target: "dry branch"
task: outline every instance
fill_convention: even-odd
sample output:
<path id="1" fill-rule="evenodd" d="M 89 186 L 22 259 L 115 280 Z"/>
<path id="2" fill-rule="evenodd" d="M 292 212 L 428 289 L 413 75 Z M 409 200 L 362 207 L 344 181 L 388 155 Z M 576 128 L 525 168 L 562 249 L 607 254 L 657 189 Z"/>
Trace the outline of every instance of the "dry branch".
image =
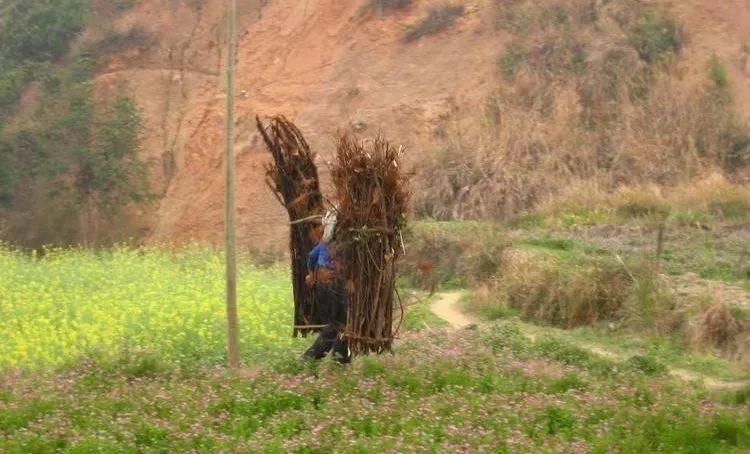
<path id="1" fill-rule="evenodd" d="M 271 117 L 268 127 L 264 125 L 256 116 L 257 127 L 262 136 L 268 150 L 274 161 L 266 166 L 267 183 L 287 211 L 290 219 L 290 252 L 295 312 L 295 321 L 294 336 L 303 335 L 319 330 L 323 325 L 315 305 L 314 292 L 304 284 L 307 271 L 307 254 L 315 245 L 310 233 L 315 224 L 313 220 L 324 213 L 323 200 L 320 188 L 314 154 L 297 127 L 283 116 Z M 310 218 L 310 222 L 294 222 L 305 218 Z"/>
<path id="2" fill-rule="evenodd" d="M 408 198 L 407 179 L 400 166 L 401 149 L 394 148 L 384 138 L 379 137 L 371 141 L 359 142 L 349 135 L 344 135 L 338 138 L 336 160 L 331 171 L 339 208 L 336 241 L 339 246 L 349 293 L 347 326 L 343 334 L 354 354 L 382 353 L 391 350 L 394 335 L 393 322 L 395 305 L 397 301 L 395 293 L 395 264 L 402 252 L 401 231 L 405 225 Z"/>

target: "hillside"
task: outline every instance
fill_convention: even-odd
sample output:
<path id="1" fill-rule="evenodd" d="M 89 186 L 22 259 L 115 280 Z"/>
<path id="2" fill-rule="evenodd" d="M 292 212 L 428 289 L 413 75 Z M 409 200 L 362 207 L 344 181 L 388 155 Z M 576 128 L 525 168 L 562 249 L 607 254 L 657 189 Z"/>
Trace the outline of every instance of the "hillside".
<path id="1" fill-rule="evenodd" d="M 267 158 L 254 126 L 254 117 L 283 114 L 297 122 L 319 155 L 324 181 L 336 132 L 349 128 L 365 136 L 380 133 L 407 147 L 414 170 L 414 209 L 417 217 L 451 220 L 462 219 L 509 220 L 564 198 L 611 194 L 624 190 L 667 192 L 719 174 L 732 183 L 746 184 L 750 177 L 750 34 L 746 27 L 750 6 L 741 1 L 721 3 L 560 0 L 552 3 L 535 0 L 462 1 L 448 4 L 409 0 L 383 0 L 298 2 L 280 1 L 240 1 L 237 83 L 237 155 L 239 179 L 240 242 L 259 251 L 283 245 L 285 215 L 263 182 Z M 133 239 L 153 243 L 199 241 L 219 244 L 223 225 L 222 196 L 225 43 L 223 2 L 217 0 L 137 1 L 44 0 L 33 4 L 14 1 L 3 3 L 0 48 L 0 235 L 11 243 L 36 247 L 46 244 L 106 244 Z"/>
<path id="2" fill-rule="evenodd" d="M 255 115 L 285 114 L 299 122 L 313 146 L 323 157 L 330 156 L 333 133 L 348 126 L 369 134 L 381 130 L 407 146 L 415 163 L 425 151 L 442 145 L 447 139 L 439 133 L 448 125 L 461 121 L 466 134 L 478 130 L 485 101 L 504 81 L 497 73 L 498 54 L 514 35 L 496 26 L 496 11 L 514 2 L 469 1 L 453 27 L 408 43 L 402 39 L 405 29 L 424 17 L 428 2 L 419 1 L 404 11 L 362 14 L 361 2 L 240 1 L 240 43 L 238 59 L 238 151 L 240 235 L 245 242 L 271 242 L 283 238 L 283 231 L 272 227 L 284 222 L 284 214 L 263 183 L 263 163 L 267 160 L 252 124 Z M 151 241 L 183 241 L 193 238 L 217 242 L 222 231 L 222 164 L 223 80 L 221 73 L 224 46 L 222 1 L 208 0 L 198 7 L 167 0 L 140 3 L 112 20 L 118 30 L 138 27 L 148 30 L 149 40 L 139 45 L 127 45 L 110 55 L 95 78 L 100 96 L 124 91 L 132 94 L 144 113 L 147 129 L 145 152 L 160 161 L 155 177 L 164 194 L 150 221 Z M 718 4 L 696 1 L 680 2 L 673 9 L 687 31 L 682 79 L 706 78 L 708 60 L 715 51 L 726 63 L 739 114 L 750 119 L 750 67 L 742 45 L 750 40 L 750 29 L 742 26 L 750 21 L 750 5 L 741 0 Z"/>

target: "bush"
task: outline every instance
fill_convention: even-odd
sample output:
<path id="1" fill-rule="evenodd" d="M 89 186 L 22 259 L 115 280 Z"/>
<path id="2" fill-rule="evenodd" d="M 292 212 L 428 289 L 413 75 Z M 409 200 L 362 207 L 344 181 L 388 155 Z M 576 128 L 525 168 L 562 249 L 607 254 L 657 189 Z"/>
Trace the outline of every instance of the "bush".
<path id="1" fill-rule="evenodd" d="M 115 11 L 119 12 L 123 12 L 133 8 L 137 3 L 140 0 L 114 0 L 114 5 Z"/>
<path id="2" fill-rule="evenodd" d="M 444 223 L 431 221 L 412 223 L 406 237 L 407 253 L 402 263 L 400 273 L 408 278 L 412 284 L 420 288 L 433 289 L 440 284 L 451 286 L 465 286 L 472 282 L 485 280 L 499 273 L 503 251 L 511 244 L 503 230 L 498 225 L 473 222 Z"/>
<path id="3" fill-rule="evenodd" d="M 32 2 L 15 2 L 5 13 L 6 18 L 0 31 L 0 39 L 3 54 L 11 61 L 52 61 L 58 59 L 67 51 L 70 40 L 83 29 L 89 9 L 89 2 L 85 0 L 36 0 Z"/>
<path id="4" fill-rule="evenodd" d="M 733 172 L 745 165 L 750 164 L 750 133 L 745 133 L 739 132 L 737 133 L 729 133 L 727 139 L 728 145 L 725 158 L 724 159 L 724 168 L 729 172 Z"/>
<path id="5" fill-rule="evenodd" d="M 670 214 L 670 204 L 662 197 L 658 188 L 633 188 L 623 187 L 615 194 L 614 199 L 617 214 L 625 218 L 637 218 L 652 217 L 658 219 L 664 219 Z"/>
<path id="6" fill-rule="evenodd" d="M 726 66 L 722 60 L 715 54 L 713 54 L 710 61 L 710 73 L 711 79 L 714 83 L 716 87 L 722 89 L 727 87 L 729 83 L 727 70 Z"/>
<path id="7" fill-rule="evenodd" d="M 744 186 L 730 182 L 723 175 L 715 173 L 694 182 L 676 187 L 670 193 L 670 203 L 678 210 L 705 213 L 709 216 L 723 218 L 742 218 L 750 214 L 750 189 Z"/>
<path id="8" fill-rule="evenodd" d="M 373 11 L 377 12 L 382 13 L 393 11 L 403 10 L 409 8 L 413 4 L 413 0 L 368 0 L 362 8 L 363 11 Z"/>
<path id="9" fill-rule="evenodd" d="M 643 60 L 649 63 L 653 63 L 663 59 L 668 54 L 681 51 L 683 42 L 682 31 L 675 21 L 672 19 L 656 13 L 651 10 L 647 10 L 643 15 L 640 22 L 630 31 L 629 42 L 638 53 Z"/>
<path id="10" fill-rule="evenodd" d="M 411 42 L 425 36 L 436 34 L 448 28 L 454 24 L 456 19 L 464 13 L 465 8 L 461 5 L 445 5 L 440 7 L 432 7 L 428 9 L 428 15 L 416 24 L 408 28 L 404 36 L 404 41 Z"/>
<path id="11" fill-rule="evenodd" d="M 88 52 L 94 55 L 100 55 L 120 51 L 127 47 L 146 47 L 153 41 L 153 34 L 151 30 L 141 25 L 133 25 L 122 32 L 111 29 L 106 30 L 105 35 L 101 40 L 90 45 Z"/>
<path id="12" fill-rule="evenodd" d="M 498 79 L 504 79 L 488 102 L 483 116 L 474 119 L 460 117 L 440 125 L 438 135 L 446 140 L 424 157 L 415 180 L 415 196 L 418 215 L 443 220 L 477 219 L 506 221 L 539 208 L 557 212 L 553 221 L 566 226 L 595 224 L 626 219 L 664 218 L 672 201 L 666 190 L 723 167 L 727 172 L 742 171 L 750 156 L 750 142 L 747 127 L 738 120 L 729 90 L 719 90 L 702 82 L 675 83 L 680 65 L 676 62 L 683 40 L 680 24 L 666 13 L 649 10 L 638 1 L 603 2 L 514 0 L 493 3 L 500 27 L 512 33 L 495 60 Z M 559 194 L 573 193 L 571 186 L 578 191 L 565 201 L 577 205 L 572 212 L 554 207 Z M 742 202 L 719 207 L 721 217 L 738 217 Z M 612 196 L 621 187 L 638 188 L 630 194 Z M 663 195 L 650 195 L 649 183 L 662 188 Z M 578 196 L 587 202 L 576 202 Z"/>
<path id="13" fill-rule="evenodd" d="M 10 106 L 18 100 L 26 84 L 31 80 L 33 73 L 32 68 L 35 64 L 57 60 L 68 51 L 70 42 L 84 27 L 89 8 L 89 2 L 85 0 L 40 0 L 32 2 L 16 2 L 2 7 L 1 18 L 3 25 L 0 29 L 0 105 L 1 117 L 13 111 Z"/>
<path id="14" fill-rule="evenodd" d="M 7 106 L 17 101 L 20 96 L 22 91 L 28 80 L 28 71 L 24 68 L 15 67 L 0 72 L 0 106 Z M 0 63 L 0 67 L 5 67 L 5 64 Z"/>
<path id="15" fill-rule="evenodd" d="M 577 263 L 563 262 L 550 257 L 542 257 L 518 252 L 509 257 L 498 285 L 498 292 L 506 298 L 509 306 L 518 310 L 523 317 L 558 326 L 571 327 L 603 321 L 612 320 L 618 317 L 630 293 L 633 282 L 621 265 L 611 260 L 601 260 Z"/>
<path id="16" fill-rule="evenodd" d="M 511 41 L 505 45 L 505 48 L 499 59 L 499 69 L 503 78 L 508 81 L 512 81 L 517 75 L 524 60 L 525 54 L 523 47 L 518 41 Z"/>
<path id="17" fill-rule="evenodd" d="M 633 370 L 639 371 L 649 376 L 662 376 L 667 374 L 667 367 L 655 359 L 649 356 L 635 355 L 628 359 L 625 366 Z"/>
<path id="18" fill-rule="evenodd" d="M 548 324 L 569 328 L 585 325 L 596 325 L 602 322 L 619 321 L 644 325 L 646 329 L 652 328 L 664 333 L 674 329 L 678 321 L 674 319 L 672 293 L 659 281 L 656 272 L 650 264 L 638 262 L 624 263 L 614 257 L 569 255 L 562 259 L 551 255 L 527 252 L 519 250 L 507 250 L 502 258 L 502 266 L 497 278 L 489 289 L 484 289 L 472 303 L 472 308 L 486 316 L 494 317 L 506 315 L 509 310 L 517 310 L 522 317 Z"/>
<path id="19" fill-rule="evenodd" d="M 698 318 L 695 328 L 695 340 L 701 345 L 716 349 L 723 352 L 733 354 L 739 350 L 738 341 L 741 335 L 745 330 L 744 323 L 733 315 L 723 303 L 717 303 L 705 308 Z"/>

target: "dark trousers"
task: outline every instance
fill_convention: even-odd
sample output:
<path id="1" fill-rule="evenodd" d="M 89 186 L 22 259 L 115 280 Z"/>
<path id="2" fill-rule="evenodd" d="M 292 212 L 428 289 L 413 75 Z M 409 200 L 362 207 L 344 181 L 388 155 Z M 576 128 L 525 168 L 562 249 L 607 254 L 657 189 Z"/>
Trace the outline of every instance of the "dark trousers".
<path id="1" fill-rule="evenodd" d="M 320 331 L 318 336 L 314 343 L 305 353 L 305 357 L 319 360 L 325 357 L 329 352 L 333 351 L 333 359 L 338 362 L 345 363 L 350 362 L 348 343 L 340 337 L 342 331 L 346 324 L 347 309 L 346 304 L 346 293 L 341 283 L 325 285 L 317 284 L 315 290 L 316 302 L 323 317 L 328 326 Z"/>
<path id="2" fill-rule="evenodd" d="M 319 332 L 318 337 L 310 348 L 305 352 L 304 356 L 308 358 L 319 360 L 324 358 L 329 352 L 333 351 L 333 360 L 343 363 L 350 363 L 350 356 L 348 347 L 348 343 L 340 338 L 340 332 L 333 326 L 328 326 Z"/>

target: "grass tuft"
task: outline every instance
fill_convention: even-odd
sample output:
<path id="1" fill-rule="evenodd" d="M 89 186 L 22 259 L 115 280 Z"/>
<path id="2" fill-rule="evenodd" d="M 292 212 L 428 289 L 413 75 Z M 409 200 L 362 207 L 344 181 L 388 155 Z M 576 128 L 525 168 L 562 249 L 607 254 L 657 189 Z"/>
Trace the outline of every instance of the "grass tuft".
<path id="1" fill-rule="evenodd" d="M 363 12 L 376 12 L 381 14 L 395 11 L 404 10 L 412 6 L 414 0 L 367 0 L 365 4 L 361 7 Z"/>
<path id="2" fill-rule="evenodd" d="M 404 35 L 403 40 L 406 42 L 413 42 L 423 37 L 436 34 L 452 26 L 455 22 L 457 18 L 464 14 L 465 8 L 463 5 L 453 5 L 448 4 L 441 6 L 428 8 L 427 16 L 417 23 L 409 27 Z"/>
<path id="3" fill-rule="evenodd" d="M 725 63 L 715 54 L 713 54 L 710 60 L 709 66 L 710 70 L 710 76 L 716 87 L 722 89 L 727 88 L 729 84 L 729 78 L 727 69 Z"/>
<path id="4" fill-rule="evenodd" d="M 630 30 L 629 42 L 635 49 L 643 60 L 649 63 L 653 63 L 663 59 L 669 54 L 679 52 L 683 44 L 683 32 L 676 22 L 672 19 L 656 12 L 652 10 L 647 10 L 643 15 L 640 21 Z"/>
<path id="5" fill-rule="evenodd" d="M 667 367 L 657 360 L 649 356 L 636 355 L 628 359 L 625 366 L 633 370 L 639 371 L 649 376 L 662 376 L 667 374 Z"/>

